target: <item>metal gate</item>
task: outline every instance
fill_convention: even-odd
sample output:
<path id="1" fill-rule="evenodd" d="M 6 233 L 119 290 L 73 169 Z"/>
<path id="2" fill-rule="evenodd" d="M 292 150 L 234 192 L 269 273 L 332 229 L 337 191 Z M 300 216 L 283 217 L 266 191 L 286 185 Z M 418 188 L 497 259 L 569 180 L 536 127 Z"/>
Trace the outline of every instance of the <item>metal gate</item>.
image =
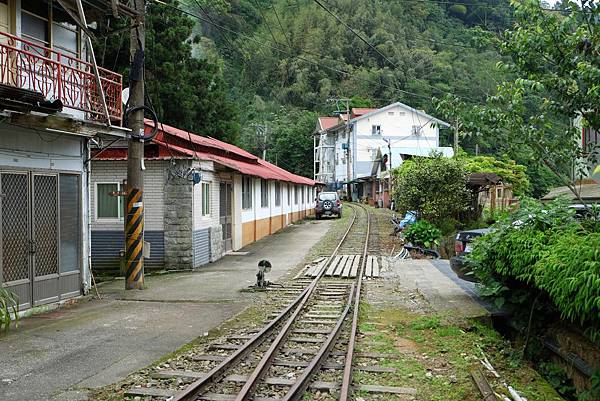
<path id="1" fill-rule="evenodd" d="M 232 250 L 232 184 L 228 182 L 220 182 L 220 223 L 222 228 L 224 247 L 225 252 Z"/>
<path id="2" fill-rule="evenodd" d="M 0 282 L 18 295 L 22 309 L 60 300 L 62 294 L 76 295 L 80 292 L 79 276 L 80 272 L 79 258 L 68 260 L 69 266 L 61 270 L 65 271 L 65 277 L 61 283 L 60 265 L 60 239 L 59 174 L 31 172 L 1 172 L 0 177 Z M 66 223 L 75 221 L 74 232 L 69 233 L 65 232 L 66 243 L 80 252 L 80 237 L 78 233 L 79 211 L 79 176 L 68 174 L 65 182 L 76 180 L 76 184 L 66 187 L 64 192 L 74 193 L 78 203 L 68 205 L 71 210 L 65 213 Z M 76 242 L 70 239 L 75 238 Z"/>

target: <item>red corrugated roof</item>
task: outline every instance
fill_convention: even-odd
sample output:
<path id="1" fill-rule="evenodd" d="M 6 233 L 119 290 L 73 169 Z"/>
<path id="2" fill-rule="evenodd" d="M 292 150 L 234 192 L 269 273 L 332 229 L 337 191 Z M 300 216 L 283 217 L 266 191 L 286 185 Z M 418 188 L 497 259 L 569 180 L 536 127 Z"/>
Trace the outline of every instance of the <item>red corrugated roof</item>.
<path id="1" fill-rule="evenodd" d="M 353 108 L 351 112 L 352 112 L 352 116 L 355 117 L 361 116 L 379 109 L 375 108 Z"/>
<path id="2" fill-rule="evenodd" d="M 337 117 L 319 117 L 319 121 L 320 129 L 322 130 L 326 130 L 335 126 L 339 123 L 339 118 Z"/>
<path id="3" fill-rule="evenodd" d="M 149 160 L 161 160 L 175 158 L 195 158 L 203 160 L 210 160 L 246 175 L 250 175 L 265 179 L 283 181 L 307 185 L 316 185 L 314 180 L 296 175 L 257 157 L 238 147 L 210 137 L 204 137 L 163 124 L 159 124 L 159 131 L 153 140 L 145 148 L 145 158 Z M 127 160 L 127 148 L 110 148 L 97 155 L 94 159 L 101 160 Z M 146 120 L 146 133 L 151 130 L 151 121 Z"/>

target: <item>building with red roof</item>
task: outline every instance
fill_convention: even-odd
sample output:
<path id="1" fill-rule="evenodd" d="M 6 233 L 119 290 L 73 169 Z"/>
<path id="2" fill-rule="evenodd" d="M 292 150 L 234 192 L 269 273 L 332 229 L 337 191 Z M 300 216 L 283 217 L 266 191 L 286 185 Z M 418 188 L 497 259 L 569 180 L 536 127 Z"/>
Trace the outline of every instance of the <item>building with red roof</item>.
<path id="1" fill-rule="evenodd" d="M 144 261 L 147 269 L 193 269 L 218 259 L 229 251 L 235 251 L 313 213 L 316 182 L 312 179 L 299 176 L 266 161 L 238 147 L 214 138 L 202 136 L 164 124 L 159 123 L 157 135 L 145 144 L 144 175 L 145 240 L 150 243 L 150 256 Z M 91 191 L 92 262 L 96 270 L 118 270 L 123 248 L 123 202 L 119 194 L 123 189 L 126 176 L 127 145 L 124 141 L 104 149 L 95 149 L 92 156 Z M 153 130 L 152 121 L 146 121 L 146 134 Z"/>

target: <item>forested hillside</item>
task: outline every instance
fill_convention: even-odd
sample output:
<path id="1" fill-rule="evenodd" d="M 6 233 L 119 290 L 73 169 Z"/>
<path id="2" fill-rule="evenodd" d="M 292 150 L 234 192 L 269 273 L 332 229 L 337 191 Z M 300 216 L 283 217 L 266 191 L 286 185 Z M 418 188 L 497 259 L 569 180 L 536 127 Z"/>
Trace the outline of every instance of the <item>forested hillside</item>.
<path id="1" fill-rule="evenodd" d="M 242 144 L 258 153 L 263 145 L 263 138 L 253 124 L 268 125 L 270 134 L 267 143 L 267 157 L 307 175 L 312 172 L 312 139 L 310 135 L 315 123 L 313 112 L 329 114 L 337 105 L 327 100 L 333 97 L 350 97 L 356 106 L 382 106 L 398 100 L 433 113 L 432 97 L 452 93 L 478 103 L 494 92 L 499 77 L 495 66 L 500 58 L 498 52 L 490 45 L 487 37 L 503 30 L 510 22 L 510 8 L 506 0 L 479 1 L 467 6 L 464 1 L 450 2 L 403 0 L 330 0 L 322 3 L 331 13 L 312 0 L 255 0 L 223 1 L 217 6 L 209 0 L 204 4 L 192 0 L 188 2 L 190 12 L 205 19 L 198 32 L 205 38 L 202 47 L 207 57 L 224 60 L 224 73 L 240 111 Z M 300 136 L 306 139 L 290 154 L 288 147 L 280 146 Z M 311 117 L 302 119 L 306 124 L 297 124 L 301 113 Z M 374 49 L 362 41 L 349 28 L 366 39 Z"/>
<path id="2" fill-rule="evenodd" d="M 495 39 L 512 24 L 512 12 L 508 0 L 176 0 L 168 0 L 165 5 L 150 1 L 148 11 L 147 68 L 149 97 L 163 121 L 204 134 L 235 142 L 258 155 L 266 150 L 267 159 L 293 171 L 308 176 L 312 174 L 312 135 L 318 114 L 330 114 L 338 106 L 330 98 L 351 98 L 353 106 L 382 106 L 394 101 L 400 101 L 437 115 L 433 99 L 451 95 L 458 97 L 468 104 L 479 104 L 495 93 L 497 84 L 507 77 L 495 66 L 501 59 Z M 104 65 L 121 71 L 126 75 L 128 67 L 127 34 L 112 35 L 98 43 Z M 477 142 L 483 152 L 500 153 L 503 147 L 488 138 Z M 461 143 L 468 150 L 473 150 L 476 140 L 466 136 Z"/>

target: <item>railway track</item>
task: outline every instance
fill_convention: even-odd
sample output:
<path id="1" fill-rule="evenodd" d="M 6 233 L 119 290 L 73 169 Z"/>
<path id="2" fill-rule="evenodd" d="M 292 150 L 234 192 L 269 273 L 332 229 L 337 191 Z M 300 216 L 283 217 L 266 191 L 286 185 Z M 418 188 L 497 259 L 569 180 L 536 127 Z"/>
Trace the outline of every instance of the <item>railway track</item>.
<path id="1" fill-rule="evenodd" d="M 353 211 L 350 224 L 332 253 L 292 283 L 277 290 L 277 297 L 286 306 L 272 314 L 272 319 L 264 327 L 246 334 L 228 336 L 226 341 L 211 345 L 213 353 L 195 356 L 190 367 L 183 370 L 163 370 L 151 376 L 157 386 L 145 386 L 132 389 L 125 395 L 182 401 L 200 400 L 209 401 L 288 401 L 306 399 L 306 392 L 320 392 L 332 394 L 333 399 L 344 401 L 351 399 L 353 390 L 358 389 L 364 392 L 403 394 L 403 388 L 353 384 L 353 373 L 355 369 L 372 372 L 389 372 L 391 368 L 361 364 L 360 368 L 354 365 L 358 357 L 369 361 L 390 357 L 382 354 L 356 354 L 355 347 L 358 332 L 359 306 L 364 276 L 373 276 L 376 258 L 368 254 L 370 243 L 371 215 L 364 206 L 355 204 L 350 207 Z M 190 383 L 182 389 L 171 389 L 169 383 L 180 384 L 183 379 Z"/>

